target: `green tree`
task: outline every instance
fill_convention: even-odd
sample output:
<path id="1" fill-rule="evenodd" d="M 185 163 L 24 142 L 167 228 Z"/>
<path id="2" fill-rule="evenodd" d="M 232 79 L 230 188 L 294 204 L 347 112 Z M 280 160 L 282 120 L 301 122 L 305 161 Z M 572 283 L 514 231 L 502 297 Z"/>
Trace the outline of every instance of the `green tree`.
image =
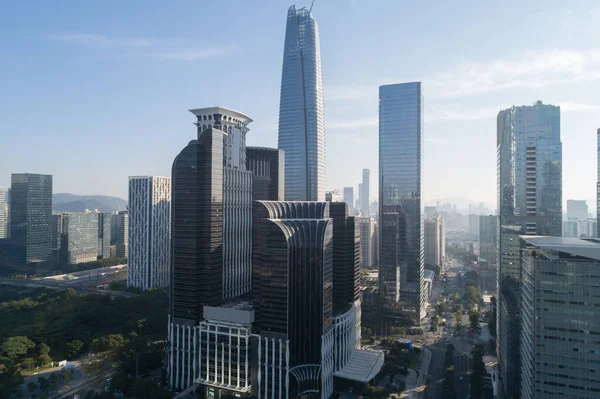
<path id="1" fill-rule="evenodd" d="M 479 318 L 480 316 L 478 312 L 474 311 L 472 311 L 469 315 L 470 324 L 470 328 L 473 330 L 476 330 L 479 326 Z"/>
<path id="2" fill-rule="evenodd" d="M 465 292 L 466 293 L 462 296 L 469 309 L 473 309 L 475 306 L 479 304 L 481 300 L 481 296 L 477 288 L 473 287 L 468 287 Z"/>
<path id="3" fill-rule="evenodd" d="M 66 384 L 68 384 L 72 381 L 73 381 L 75 377 L 74 377 L 73 373 L 69 370 L 65 370 L 63 373 L 63 377 Z"/>
<path id="4" fill-rule="evenodd" d="M 476 344 L 473 348 L 472 352 L 473 362 L 473 369 L 470 378 L 470 394 L 472 399 L 483 399 L 484 395 L 484 388 L 483 379 L 486 373 L 485 366 L 483 361 L 483 357 L 485 350 L 483 344 Z"/>
<path id="5" fill-rule="evenodd" d="M 29 381 L 26 386 L 27 390 L 30 395 L 37 391 L 38 387 L 38 385 L 33 381 Z"/>
<path id="6" fill-rule="evenodd" d="M 44 343 L 40 343 L 38 346 L 38 353 L 41 354 L 49 355 L 51 348 L 47 345 Z"/>
<path id="7" fill-rule="evenodd" d="M 25 336 L 13 336 L 15 337 L 10 337 L 5 340 L 1 347 L 2 353 L 8 358 L 13 361 L 20 356 L 27 354 L 27 352 L 35 347 L 35 343 Z"/>
<path id="8" fill-rule="evenodd" d="M 37 365 L 41 367 L 48 365 L 52 360 L 52 358 L 47 354 L 43 354 L 43 353 L 39 355 L 37 359 Z"/>
<path id="9" fill-rule="evenodd" d="M 82 353 L 84 347 L 84 343 L 82 341 L 78 340 L 74 340 L 72 341 L 68 341 L 66 345 L 68 357 L 71 359 L 75 358 L 80 354 Z"/>
<path id="10" fill-rule="evenodd" d="M 35 367 L 36 363 L 35 359 L 31 358 L 27 357 L 29 358 L 24 358 L 21 362 L 21 366 L 26 369 L 29 370 L 33 369 Z"/>
<path id="11" fill-rule="evenodd" d="M 51 387 L 51 385 L 49 379 L 45 377 L 39 377 L 38 380 L 40 391 L 48 393 Z"/>

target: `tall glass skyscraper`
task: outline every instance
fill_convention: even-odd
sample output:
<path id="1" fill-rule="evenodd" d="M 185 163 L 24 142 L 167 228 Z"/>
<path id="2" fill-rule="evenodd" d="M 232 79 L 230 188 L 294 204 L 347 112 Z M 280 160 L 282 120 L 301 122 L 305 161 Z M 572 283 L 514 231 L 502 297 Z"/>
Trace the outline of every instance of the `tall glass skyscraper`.
<path id="1" fill-rule="evenodd" d="M 10 236 L 14 243 L 18 253 L 14 258 L 17 262 L 25 264 L 50 262 L 52 258 L 52 234 L 51 229 L 52 207 L 52 175 L 47 175 L 23 173 L 24 174 L 11 174 L 11 211 Z"/>
<path id="2" fill-rule="evenodd" d="M 531 106 L 513 107 L 499 112 L 497 120 L 497 188 L 499 217 L 498 222 L 499 233 L 498 242 L 498 290 L 499 294 L 498 307 L 498 350 L 501 378 L 507 397 L 519 397 L 519 379 L 521 375 L 519 356 L 520 349 L 519 324 L 521 273 L 518 260 L 518 238 L 519 234 L 558 236 L 562 236 L 562 145 L 560 137 L 560 110 L 558 106 L 548 105 L 538 102 Z"/>
<path id="3" fill-rule="evenodd" d="M 319 37 L 318 26 L 307 8 L 297 9 L 293 5 L 288 11 L 283 60 L 280 100 L 278 147 L 285 151 L 285 199 L 299 201 L 325 201 L 325 131 Z"/>
<path id="4" fill-rule="evenodd" d="M 600 238 L 600 128 L 598 128 L 597 133 L 597 232 L 596 236 Z"/>
<path id="5" fill-rule="evenodd" d="M 423 108 L 424 100 L 420 81 L 408 83 L 387 85 L 379 87 L 379 196 L 380 218 L 380 262 L 379 287 L 381 295 L 395 301 L 402 299 L 404 303 L 415 310 L 419 319 L 424 316 L 426 293 L 423 277 L 424 266 L 422 205 L 423 153 Z"/>

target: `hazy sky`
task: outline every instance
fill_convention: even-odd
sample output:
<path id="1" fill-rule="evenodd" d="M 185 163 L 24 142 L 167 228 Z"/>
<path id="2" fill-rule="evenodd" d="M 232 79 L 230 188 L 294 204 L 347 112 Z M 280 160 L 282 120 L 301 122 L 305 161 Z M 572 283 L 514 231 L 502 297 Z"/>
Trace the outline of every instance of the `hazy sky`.
<path id="1" fill-rule="evenodd" d="M 285 1 L 77 1 L 5 2 L 0 17 L 0 185 L 9 186 L 12 171 L 54 174 L 54 192 L 115 195 L 126 199 L 128 175 L 169 175 L 173 158 L 196 134 L 193 116 L 187 109 L 218 105 L 245 112 L 254 119 L 248 138 L 249 145 L 276 146 L 279 94 L 286 14 L 291 2 Z M 377 183 L 377 85 L 421 80 L 425 90 L 425 199 L 460 197 L 496 204 L 496 115 L 500 109 L 541 101 L 561 106 L 561 128 L 563 144 L 563 198 L 587 199 L 592 208 L 596 181 L 596 130 L 600 125 L 600 4 L 596 1 L 483 2 L 317 0 L 312 12 L 320 28 L 326 123 L 328 189 L 359 184 L 362 168 L 370 168 Z M 371 186 L 371 197 L 376 200 L 377 186 Z"/>

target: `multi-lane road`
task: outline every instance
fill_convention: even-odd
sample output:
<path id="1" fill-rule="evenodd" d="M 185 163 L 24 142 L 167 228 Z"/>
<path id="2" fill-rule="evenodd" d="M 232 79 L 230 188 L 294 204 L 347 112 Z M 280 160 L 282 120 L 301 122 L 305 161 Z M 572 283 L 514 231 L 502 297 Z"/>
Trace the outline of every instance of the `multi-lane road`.
<path id="1" fill-rule="evenodd" d="M 133 297 L 138 295 L 132 293 L 99 289 L 95 288 L 98 285 L 107 283 L 114 280 L 123 280 L 126 276 L 126 267 L 120 266 L 116 266 L 106 268 L 77 272 L 68 275 L 64 275 L 32 279 L 14 279 L 0 278 L 0 285 L 7 285 L 27 287 L 33 288 L 42 287 L 53 289 L 58 289 L 73 288 L 77 293 L 84 294 L 90 294 L 92 293 L 114 297 Z"/>

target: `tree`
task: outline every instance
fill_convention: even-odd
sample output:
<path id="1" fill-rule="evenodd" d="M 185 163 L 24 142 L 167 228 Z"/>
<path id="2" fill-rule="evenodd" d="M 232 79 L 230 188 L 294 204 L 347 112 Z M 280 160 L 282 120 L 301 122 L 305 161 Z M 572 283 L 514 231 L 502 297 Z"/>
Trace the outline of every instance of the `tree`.
<path id="1" fill-rule="evenodd" d="M 51 385 L 49 379 L 45 377 L 39 377 L 38 380 L 39 387 L 42 392 L 48 392 L 50 389 Z"/>
<path id="2" fill-rule="evenodd" d="M 440 302 L 437 304 L 437 308 L 436 311 L 438 316 L 442 316 L 447 310 L 447 303 L 445 302 Z"/>
<path id="3" fill-rule="evenodd" d="M 45 354 L 41 353 L 43 354 L 40 354 L 37 360 L 37 362 L 38 366 L 42 367 L 48 364 L 52 361 L 52 359 L 49 355 Z"/>
<path id="4" fill-rule="evenodd" d="M 39 354 L 43 354 L 47 355 L 50 353 L 51 349 L 49 346 L 44 343 L 40 343 L 38 346 L 38 350 Z"/>
<path id="5" fill-rule="evenodd" d="M 1 347 L 2 353 L 8 358 L 14 361 L 18 357 L 27 354 L 27 352 L 35 347 L 35 343 L 25 336 L 13 336 L 15 337 L 10 337 L 5 340 Z"/>
<path id="6" fill-rule="evenodd" d="M 65 370 L 63 373 L 63 377 L 65 381 L 66 384 L 68 384 L 72 381 L 73 381 L 75 377 L 74 377 L 73 373 L 69 370 Z"/>
<path id="7" fill-rule="evenodd" d="M 38 386 L 35 382 L 31 381 L 29 382 L 28 382 L 26 386 L 27 390 L 30 395 L 37 391 L 38 387 Z"/>
<path id="8" fill-rule="evenodd" d="M 465 292 L 463 298 L 466 303 L 468 308 L 471 309 L 473 308 L 480 303 L 481 299 L 481 296 L 477 288 L 473 287 L 468 287 Z"/>
<path id="9" fill-rule="evenodd" d="M 72 359 L 78 356 L 82 352 L 84 347 L 84 343 L 82 341 L 78 340 L 72 340 L 74 341 L 70 341 L 66 344 L 68 357 Z"/>
<path id="10" fill-rule="evenodd" d="M 469 314 L 470 326 L 472 330 L 476 330 L 479 326 L 479 313 L 475 311 L 474 311 Z"/>
<path id="11" fill-rule="evenodd" d="M 35 367 L 36 363 L 36 361 L 32 358 L 24 358 L 21 363 L 21 366 L 26 369 L 29 370 L 33 369 Z"/>
<path id="12" fill-rule="evenodd" d="M 485 366 L 483 361 L 483 357 L 485 350 L 483 344 L 476 344 L 473 348 L 471 353 L 473 358 L 473 370 L 470 377 L 470 393 L 472 399 L 483 399 L 484 395 L 484 388 L 483 379 L 486 373 Z"/>

